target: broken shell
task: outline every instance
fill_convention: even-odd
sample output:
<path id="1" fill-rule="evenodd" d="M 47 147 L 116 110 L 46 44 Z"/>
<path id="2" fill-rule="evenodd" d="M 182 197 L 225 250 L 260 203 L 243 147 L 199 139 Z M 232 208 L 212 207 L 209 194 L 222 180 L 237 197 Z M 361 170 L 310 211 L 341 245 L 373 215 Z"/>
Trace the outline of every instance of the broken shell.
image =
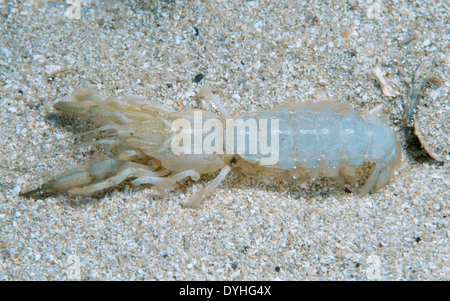
<path id="1" fill-rule="evenodd" d="M 422 146 L 429 155 L 434 159 L 441 162 L 450 162 L 450 123 L 448 119 L 450 115 L 450 88 L 446 85 L 435 90 L 433 89 L 426 89 L 423 100 L 420 102 L 424 105 L 419 105 L 414 121 L 415 134 L 418 138 Z"/>

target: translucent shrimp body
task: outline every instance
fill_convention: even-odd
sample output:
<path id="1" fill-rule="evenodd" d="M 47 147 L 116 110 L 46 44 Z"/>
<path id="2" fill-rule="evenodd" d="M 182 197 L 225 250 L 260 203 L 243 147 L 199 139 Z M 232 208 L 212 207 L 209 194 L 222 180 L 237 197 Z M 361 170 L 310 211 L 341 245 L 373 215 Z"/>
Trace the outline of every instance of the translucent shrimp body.
<path id="1" fill-rule="evenodd" d="M 265 124 L 272 135 L 265 136 L 266 143 L 257 143 L 257 148 L 247 143 L 256 136 L 247 126 L 236 128 L 245 140 L 244 144 L 233 137 L 221 144 L 214 143 L 217 148 L 213 152 L 201 153 L 195 152 L 196 147 L 188 146 L 188 153 L 178 153 L 173 150 L 174 139 L 181 133 L 197 136 L 203 140 L 215 132 L 226 138 L 235 128 L 228 128 L 228 119 L 204 111 L 194 110 L 170 112 L 150 104 L 145 100 L 134 98 L 118 99 L 101 97 L 87 89 L 75 92 L 73 101 L 56 103 L 55 108 L 64 113 L 86 118 L 100 127 L 90 137 L 97 143 L 111 144 L 119 151 L 116 157 L 73 169 L 58 175 L 38 188 L 21 193 L 27 195 L 65 192 L 78 195 L 88 195 L 117 185 L 129 179 L 132 185 L 151 184 L 161 193 L 188 178 L 197 181 L 201 175 L 220 171 L 214 180 L 198 191 L 185 204 L 194 207 L 221 183 L 231 169 L 232 164 L 238 156 L 251 165 L 275 173 L 287 171 L 294 177 L 307 175 L 312 176 L 321 175 L 336 178 L 352 178 L 352 170 L 366 163 L 372 166 L 365 183 L 358 191 L 362 194 L 375 190 L 386 184 L 401 160 L 400 149 L 394 132 L 383 118 L 369 115 L 362 116 L 346 105 L 327 103 L 305 103 L 276 108 L 272 110 L 246 114 L 238 117 L 244 124 Z M 200 114 L 200 127 L 214 118 L 216 130 L 197 128 L 196 116 Z M 276 160 L 272 162 L 266 158 L 274 154 L 263 151 L 264 145 L 276 146 Z M 188 129 L 173 128 L 174 122 L 184 120 Z M 102 138 L 102 132 L 108 132 L 107 139 Z"/>

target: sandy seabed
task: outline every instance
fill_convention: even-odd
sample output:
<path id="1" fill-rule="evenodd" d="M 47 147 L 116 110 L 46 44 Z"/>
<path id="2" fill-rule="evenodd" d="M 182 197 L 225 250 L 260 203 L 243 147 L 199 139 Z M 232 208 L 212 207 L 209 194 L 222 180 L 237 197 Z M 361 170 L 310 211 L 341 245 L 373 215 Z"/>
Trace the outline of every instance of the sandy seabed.
<path id="1" fill-rule="evenodd" d="M 448 280 L 450 276 L 450 225 L 449 133 L 441 129 L 448 128 L 450 51 L 449 5 L 444 1 L 164 1 L 80 1 L 80 8 L 62 1 L 0 1 L 0 143 L 1 159 L 0 198 L 0 280 L 330 280 Z M 62 117 L 53 110 L 54 102 L 69 100 L 75 87 L 90 87 L 105 95 L 118 96 L 138 95 L 169 110 L 197 108 L 218 112 L 214 105 L 196 97 L 199 89 L 208 83 L 226 108 L 233 115 L 272 108 L 285 103 L 324 98 L 347 102 L 363 113 L 375 110 L 385 116 L 398 134 L 404 161 L 387 186 L 370 195 L 358 196 L 326 178 L 301 183 L 291 179 L 276 181 L 234 170 L 198 209 L 187 209 L 180 206 L 193 192 L 213 178 L 205 177 L 197 183 L 189 181 L 163 198 L 153 198 L 150 186 L 133 188 L 126 184 L 93 198 L 56 195 L 45 198 L 25 198 L 18 195 L 25 185 L 38 184 L 55 174 L 96 158 L 95 149 L 71 147 L 72 139 L 62 139 L 76 132 L 86 131 L 90 124 Z M 410 107 L 420 114 L 425 139 L 430 136 L 430 148 L 440 151 L 439 162 L 428 155 L 412 132 L 413 120 L 405 117 Z M 435 130 L 426 121 L 440 119 Z M 40 146 L 42 141 L 58 141 Z"/>

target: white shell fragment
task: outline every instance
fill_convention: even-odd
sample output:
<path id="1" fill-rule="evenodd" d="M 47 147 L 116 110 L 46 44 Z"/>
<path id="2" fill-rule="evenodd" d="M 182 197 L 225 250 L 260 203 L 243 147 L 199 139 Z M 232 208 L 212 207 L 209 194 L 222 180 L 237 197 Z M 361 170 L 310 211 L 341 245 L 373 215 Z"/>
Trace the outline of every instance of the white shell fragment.
<path id="1" fill-rule="evenodd" d="M 389 97 L 394 97 L 400 94 L 399 93 L 399 92 L 392 88 L 392 87 L 387 81 L 383 73 L 379 67 L 376 67 L 371 70 L 373 75 L 374 75 L 378 82 L 382 90 L 383 94 Z"/>
<path id="2" fill-rule="evenodd" d="M 420 141 L 422 146 L 429 155 L 434 159 L 441 162 L 450 162 L 450 123 L 448 119 L 450 115 L 450 97 L 448 84 L 436 89 L 426 89 L 421 103 L 418 107 L 414 125 L 416 135 Z"/>

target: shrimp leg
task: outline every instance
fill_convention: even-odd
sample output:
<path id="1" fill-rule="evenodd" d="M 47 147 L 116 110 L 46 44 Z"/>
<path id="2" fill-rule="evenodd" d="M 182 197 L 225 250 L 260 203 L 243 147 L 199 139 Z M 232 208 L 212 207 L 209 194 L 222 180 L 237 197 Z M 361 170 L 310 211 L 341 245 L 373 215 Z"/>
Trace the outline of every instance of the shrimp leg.
<path id="1" fill-rule="evenodd" d="M 225 178 L 231 169 L 231 167 L 229 166 L 225 166 L 221 171 L 217 177 L 200 190 L 194 193 L 189 200 L 185 203 L 185 207 L 195 208 L 196 207 L 200 204 L 202 200 L 216 188 Z"/>
<path id="2" fill-rule="evenodd" d="M 165 181 L 170 183 L 165 184 L 171 184 L 173 181 L 167 178 L 160 178 L 170 172 L 166 170 L 155 172 L 153 168 L 145 165 L 126 161 L 110 159 L 88 165 L 85 167 L 79 167 L 68 171 L 58 175 L 38 188 L 34 190 L 24 192 L 22 195 L 29 196 L 49 193 L 62 192 L 66 191 L 71 194 L 88 195 L 93 193 L 119 184 L 128 178 L 143 177 L 152 177 L 160 179 L 160 181 L 154 181 L 155 184 L 160 185 Z"/>
<path id="3" fill-rule="evenodd" d="M 187 178 L 191 177 L 192 180 L 197 181 L 200 179 L 200 175 L 196 171 L 192 170 L 188 170 L 170 176 L 166 178 L 162 178 L 145 172 L 139 175 L 139 177 L 131 182 L 135 186 L 143 184 L 154 184 L 162 188 L 168 189 L 168 188 L 172 187 L 175 183 Z"/>
<path id="4" fill-rule="evenodd" d="M 380 167 L 376 165 L 374 166 L 373 166 L 369 173 L 368 179 L 367 180 L 365 184 L 359 189 L 358 194 L 363 195 L 370 192 L 380 188 L 381 187 L 387 182 L 391 175 L 392 171 L 392 169 L 390 165 L 382 166 Z"/>

